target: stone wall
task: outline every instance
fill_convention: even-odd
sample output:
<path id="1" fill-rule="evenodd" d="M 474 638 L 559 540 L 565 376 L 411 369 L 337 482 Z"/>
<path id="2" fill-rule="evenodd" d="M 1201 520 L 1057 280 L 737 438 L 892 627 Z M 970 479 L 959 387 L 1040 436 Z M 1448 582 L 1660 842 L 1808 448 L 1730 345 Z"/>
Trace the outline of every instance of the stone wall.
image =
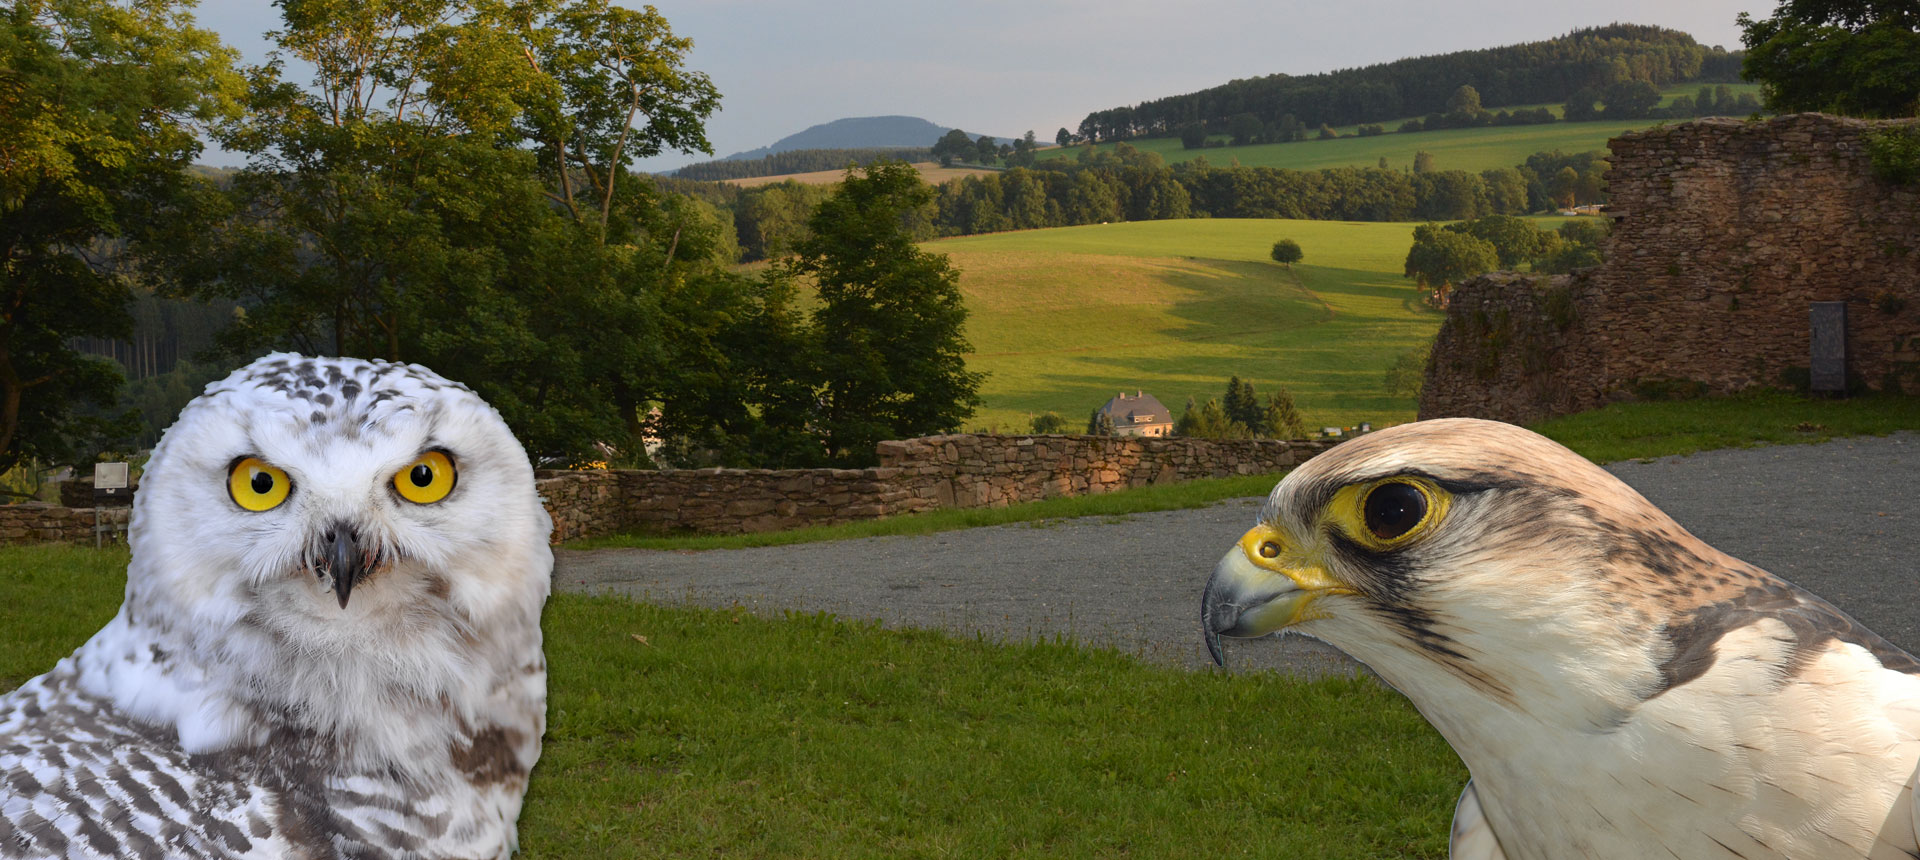
<path id="1" fill-rule="evenodd" d="M 1809 303 L 1846 301 L 1848 367 L 1852 388 L 1920 392 L 1920 188 L 1893 185 L 1874 178 L 1864 143 L 1870 129 L 1911 120 L 1875 122 L 1801 113 L 1758 122 L 1710 119 L 1625 134 L 1613 140 L 1608 184 L 1614 225 L 1602 267 L 1555 282 L 1497 273 L 1459 285 L 1429 360 L 1420 418 L 1464 415 L 1522 422 L 1589 409 L 1613 400 L 1660 396 L 1674 392 L 1724 394 L 1755 386 L 1805 387 L 1810 349 Z"/>
<path id="2" fill-rule="evenodd" d="M 94 541 L 94 510 L 90 508 L 77 508 L 31 502 L 11 505 L 0 505 L 0 545 L 42 542 L 61 542 L 91 545 Z M 99 521 L 103 524 L 118 524 L 123 530 L 131 511 L 127 506 L 101 509 Z M 108 534 L 105 539 L 124 542 L 124 532 L 117 536 Z"/>
<path id="3" fill-rule="evenodd" d="M 1224 441 L 1143 437 L 950 435 L 879 443 L 880 467 L 864 469 L 757 470 L 724 469 L 542 473 L 537 485 L 554 519 L 553 541 L 628 531 L 740 533 L 834 524 L 947 508 L 997 507 L 1059 496 L 1076 496 L 1206 477 L 1280 472 L 1331 445 L 1321 441 Z"/>

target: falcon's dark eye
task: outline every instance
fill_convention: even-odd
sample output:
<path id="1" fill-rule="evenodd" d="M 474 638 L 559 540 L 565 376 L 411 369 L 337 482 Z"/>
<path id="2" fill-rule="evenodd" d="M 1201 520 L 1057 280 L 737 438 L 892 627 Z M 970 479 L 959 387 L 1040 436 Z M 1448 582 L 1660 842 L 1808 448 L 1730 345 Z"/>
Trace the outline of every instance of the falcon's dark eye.
<path id="1" fill-rule="evenodd" d="M 1383 540 L 1392 540 L 1405 535 L 1421 522 L 1427 511 L 1427 498 L 1420 489 L 1410 484 L 1395 481 L 1381 484 L 1369 492 L 1363 504 L 1364 524 L 1374 536 Z"/>

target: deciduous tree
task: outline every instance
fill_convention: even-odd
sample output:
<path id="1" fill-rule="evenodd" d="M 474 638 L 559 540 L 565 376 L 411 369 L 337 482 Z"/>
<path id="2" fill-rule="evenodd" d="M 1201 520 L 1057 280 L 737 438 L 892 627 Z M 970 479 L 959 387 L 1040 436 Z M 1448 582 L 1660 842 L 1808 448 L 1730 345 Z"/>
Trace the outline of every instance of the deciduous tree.
<path id="1" fill-rule="evenodd" d="M 1283 238 L 1275 242 L 1271 250 L 1271 259 L 1290 267 L 1292 263 L 1299 262 L 1303 257 L 1303 250 L 1295 240 Z"/>
<path id="2" fill-rule="evenodd" d="M 1823 111 L 1866 117 L 1903 117 L 1920 113 L 1920 5 L 1884 0 L 1784 0 L 1768 18 L 1756 19 L 1743 12 L 1737 17 L 1746 51 L 1741 75 L 1762 84 L 1767 109 L 1778 112 Z"/>
<path id="3" fill-rule="evenodd" d="M 913 167 L 902 162 L 879 162 L 861 171 L 849 170 L 837 195 L 822 203 L 811 220 L 812 235 L 799 245 L 794 271 L 813 277 L 821 303 L 813 317 L 820 345 L 819 426 L 830 458 L 844 464 L 870 464 L 877 441 L 951 431 L 974 411 L 983 374 L 966 371 L 963 355 L 970 349 L 961 331 L 967 314 L 958 289 L 958 273 L 944 256 L 921 251 L 911 228 L 934 197 Z"/>
<path id="4" fill-rule="evenodd" d="M 1415 228 L 1414 240 L 1404 265 L 1404 276 L 1415 279 L 1422 289 L 1434 289 L 1454 284 L 1465 278 L 1498 268 L 1498 253 L 1490 242 L 1463 233 L 1445 229 L 1435 224 L 1424 224 Z"/>
<path id="5" fill-rule="evenodd" d="M 130 282 L 135 276 L 160 277 L 147 253 L 187 227 L 207 188 L 184 171 L 201 149 L 195 132 L 234 117 L 243 81 L 231 70 L 235 55 L 210 32 L 194 27 L 188 3 L 163 0 L 136 3 L 107 0 L 19 0 L 0 8 L 0 472 L 25 459 L 61 463 L 84 455 L 86 444 L 110 426 L 82 409 L 112 405 L 123 378 L 111 361 L 83 356 L 69 345 L 77 337 L 123 338 L 131 334 Z"/>

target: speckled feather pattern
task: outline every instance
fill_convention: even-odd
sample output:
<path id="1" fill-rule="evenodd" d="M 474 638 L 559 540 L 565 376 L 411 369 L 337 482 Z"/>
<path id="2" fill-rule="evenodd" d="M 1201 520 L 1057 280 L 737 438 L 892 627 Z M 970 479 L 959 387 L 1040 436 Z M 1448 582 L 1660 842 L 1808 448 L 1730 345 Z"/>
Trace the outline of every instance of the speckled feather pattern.
<path id="1" fill-rule="evenodd" d="M 1920 662 L 1805 590 L 1706 545 L 1609 473 L 1536 433 L 1494 422 L 1449 418 L 1390 428 L 1338 446 L 1295 471 L 1277 487 L 1260 517 L 1297 542 L 1326 544 L 1329 571 L 1360 592 L 1316 601 L 1317 616 L 1291 628 L 1346 650 L 1403 692 L 1460 754 L 1474 778 L 1460 802 L 1453 840 L 1455 858 L 1920 858 L 1914 823 L 1914 781 L 1920 750 Z M 1322 511 L 1341 487 L 1395 475 L 1421 476 L 1450 492 L 1450 508 L 1429 532 L 1405 546 L 1375 553 L 1331 535 Z"/>
<path id="2" fill-rule="evenodd" d="M 127 598 L 118 615 L 72 656 L 0 699 L 0 858 L 107 857 L 277 858 L 282 857 L 506 858 L 515 847 L 515 823 L 544 728 L 546 671 L 538 619 L 550 584 L 549 522 L 538 501 L 526 456 L 496 413 L 468 389 L 415 365 L 276 354 L 209 386 L 157 446 L 135 501 Z M 256 457 L 286 471 L 294 488 L 283 504 L 265 513 L 241 509 L 226 491 L 228 469 L 241 457 Z M 361 536 L 375 565 L 342 608 L 315 553 L 328 534 L 349 528 Z M 459 469 L 454 490 L 438 504 L 413 504 L 393 493 L 394 474 L 427 450 L 447 451 Z"/>

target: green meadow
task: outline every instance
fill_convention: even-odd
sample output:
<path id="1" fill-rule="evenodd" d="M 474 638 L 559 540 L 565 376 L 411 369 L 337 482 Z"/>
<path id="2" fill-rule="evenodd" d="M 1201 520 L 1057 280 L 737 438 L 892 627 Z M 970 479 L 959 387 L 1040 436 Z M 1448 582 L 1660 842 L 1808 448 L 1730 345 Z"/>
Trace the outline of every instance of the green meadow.
<path id="1" fill-rule="evenodd" d="M 1537 152 L 1558 150 L 1569 153 L 1606 149 L 1608 140 L 1622 133 L 1651 125 L 1643 121 L 1595 121 L 1521 126 L 1451 129 L 1404 134 L 1391 132 L 1382 135 L 1186 150 L 1177 138 L 1151 138 L 1126 142 L 1137 149 L 1159 153 L 1169 164 L 1185 162 L 1202 155 L 1214 166 L 1237 165 L 1305 170 L 1339 167 L 1375 167 L 1383 157 L 1392 170 L 1410 170 L 1416 153 L 1423 150 L 1434 155 L 1436 169 L 1478 172 L 1489 169 L 1515 167 Z M 1055 157 L 1070 157 L 1077 148 L 1056 151 Z"/>
<path id="2" fill-rule="evenodd" d="M 984 404 L 967 426 L 971 429 L 1025 430 L 1032 414 L 1055 410 L 1078 428 L 1093 410 L 1120 391 L 1146 390 L 1178 414 L 1188 398 L 1220 397 L 1228 378 L 1237 374 L 1265 394 L 1285 385 L 1311 426 L 1402 423 L 1414 418 L 1413 398 L 1388 396 L 1383 373 L 1399 354 L 1426 345 L 1442 317 L 1419 303 L 1412 283 L 1400 274 L 1414 224 L 1240 219 L 1198 219 L 1080 226 L 946 239 L 923 246 L 948 255 L 959 269 L 968 311 L 969 369 L 989 373 L 982 390 Z M 1267 259 L 1273 242 L 1285 236 L 1302 244 L 1306 260 L 1290 269 Z"/>
<path id="3" fill-rule="evenodd" d="M 1402 697 L 1367 678 L 1302 681 L 1270 673 L 1231 675 L 1150 665 L 1124 654 L 1061 643 L 1012 644 L 800 614 L 763 618 L 739 611 L 661 608 L 621 598 L 555 594 L 542 617 L 549 674 L 548 732 L 519 823 L 520 858 L 1129 857 L 1444 858 L 1450 810 L 1467 775 L 1454 753 Z M 0 548 L 0 693 L 44 672 L 114 615 L 124 587 L 126 551 L 39 546 Z"/>
<path id="4" fill-rule="evenodd" d="M 1410 169 L 1416 152 L 1425 151 L 1434 155 L 1436 169 L 1478 171 L 1519 165 L 1536 152 L 1557 150 L 1568 153 L 1607 149 L 1607 140 L 1624 132 L 1653 126 L 1656 120 L 1621 120 L 1430 131 L 1402 134 L 1392 131 L 1405 119 L 1382 123 L 1389 133 L 1365 138 L 1355 136 L 1355 127 L 1336 128 L 1340 138 L 1193 150 L 1185 150 L 1177 137 L 1139 139 L 1126 142 L 1137 149 L 1159 153 L 1169 164 L 1185 162 L 1201 155 L 1217 167 L 1232 164 L 1306 170 L 1340 167 L 1372 167 L 1384 158 L 1391 169 Z M 1044 149 L 1039 158 L 1073 158 L 1083 147 Z M 1673 87 L 1663 92 L 1665 103 L 1680 95 L 1694 96 L 1700 84 Z M 1732 93 L 1759 95 L 1758 84 L 1728 84 Z M 1525 105 L 1517 109 L 1545 107 L 1559 116 L 1562 105 Z M 1114 144 L 1099 144 L 1099 149 L 1111 149 Z"/>

